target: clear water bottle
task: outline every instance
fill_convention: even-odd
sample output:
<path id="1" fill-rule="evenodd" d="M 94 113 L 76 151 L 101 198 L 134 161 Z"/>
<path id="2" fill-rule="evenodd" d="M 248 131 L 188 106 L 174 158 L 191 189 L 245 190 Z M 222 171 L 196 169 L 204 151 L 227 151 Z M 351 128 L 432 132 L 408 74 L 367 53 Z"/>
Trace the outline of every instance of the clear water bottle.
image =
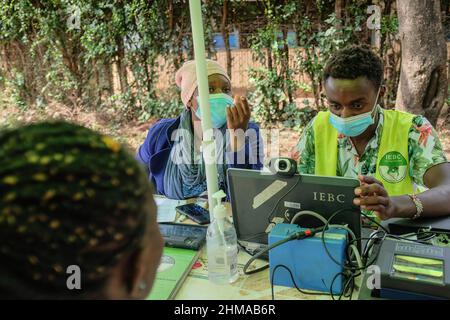
<path id="1" fill-rule="evenodd" d="M 213 195 L 218 204 L 214 210 L 214 221 L 208 226 L 206 242 L 207 240 L 208 271 L 208 277 L 211 282 L 218 284 L 223 284 L 232 283 L 238 279 L 239 275 L 237 268 L 237 238 L 235 228 L 226 218 L 226 207 L 221 203 L 221 199 L 227 195 L 221 190 Z"/>

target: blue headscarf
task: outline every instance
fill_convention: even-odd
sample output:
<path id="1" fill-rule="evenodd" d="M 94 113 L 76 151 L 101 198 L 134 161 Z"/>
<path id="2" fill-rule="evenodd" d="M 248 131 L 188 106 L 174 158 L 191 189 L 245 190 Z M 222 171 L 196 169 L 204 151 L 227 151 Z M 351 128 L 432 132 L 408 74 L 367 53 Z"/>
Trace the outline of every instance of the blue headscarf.
<path id="1" fill-rule="evenodd" d="M 194 143 L 194 137 L 191 120 L 191 113 L 188 108 L 182 112 L 178 129 L 174 131 L 171 138 L 174 142 L 166 168 L 164 179 L 164 188 L 166 196 L 173 199 L 185 199 L 199 196 L 207 190 L 205 166 L 202 154 L 195 152 Z M 219 187 L 226 191 L 226 150 L 229 148 L 227 135 L 226 124 L 219 129 L 213 129 L 216 143 L 216 157 Z"/>

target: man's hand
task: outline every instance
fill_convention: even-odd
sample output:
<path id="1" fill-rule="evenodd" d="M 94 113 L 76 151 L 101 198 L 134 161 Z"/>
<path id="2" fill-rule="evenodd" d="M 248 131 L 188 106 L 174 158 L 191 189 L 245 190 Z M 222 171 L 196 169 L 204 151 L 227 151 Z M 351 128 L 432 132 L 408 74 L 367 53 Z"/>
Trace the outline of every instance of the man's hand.
<path id="1" fill-rule="evenodd" d="M 241 149 L 245 142 L 245 131 L 247 130 L 251 112 L 248 102 L 246 98 L 242 96 L 235 96 L 234 101 L 235 105 L 231 107 L 227 107 L 227 128 L 229 129 L 231 142 L 231 150 L 235 152 Z M 243 131 L 239 134 L 240 129 Z"/>
<path id="2" fill-rule="evenodd" d="M 359 175 L 358 177 L 361 183 L 360 187 L 355 188 L 355 195 L 357 196 L 353 201 L 354 204 L 360 206 L 360 208 L 365 210 L 374 211 L 375 213 L 380 219 L 385 220 L 395 217 L 397 212 L 397 208 L 395 204 L 389 196 L 386 190 L 383 185 L 383 183 L 372 177 Z"/>

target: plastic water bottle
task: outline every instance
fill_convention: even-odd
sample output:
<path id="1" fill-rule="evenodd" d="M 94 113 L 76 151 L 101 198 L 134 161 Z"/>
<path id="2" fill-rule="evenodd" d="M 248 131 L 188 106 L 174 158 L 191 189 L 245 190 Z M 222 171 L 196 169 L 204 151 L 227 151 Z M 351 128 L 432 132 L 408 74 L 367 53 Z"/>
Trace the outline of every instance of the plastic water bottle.
<path id="1" fill-rule="evenodd" d="M 223 284 L 232 283 L 238 279 L 239 275 L 237 268 L 237 238 L 235 228 L 231 223 L 227 221 L 226 216 L 227 212 L 225 206 L 221 203 L 221 199 L 227 196 L 222 190 L 221 190 L 213 195 L 216 200 L 218 205 L 214 209 L 214 220 L 208 227 L 206 240 L 207 242 L 208 269 L 208 277 L 211 282 L 218 284 Z"/>

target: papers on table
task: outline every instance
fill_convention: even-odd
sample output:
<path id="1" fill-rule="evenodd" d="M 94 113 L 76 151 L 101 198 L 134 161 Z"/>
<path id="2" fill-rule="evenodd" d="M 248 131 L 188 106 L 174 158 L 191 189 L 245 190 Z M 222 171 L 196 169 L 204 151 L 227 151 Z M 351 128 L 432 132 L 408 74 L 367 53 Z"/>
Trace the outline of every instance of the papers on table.
<path id="1" fill-rule="evenodd" d="M 178 206 L 186 203 L 186 201 L 182 200 L 174 200 L 163 197 L 161 197 L 155 196 L 155 201 L 158 208 L 157 221 L 158 223 L 165 222 L 174 222 L 177 213 L 175 208 Z"/>

